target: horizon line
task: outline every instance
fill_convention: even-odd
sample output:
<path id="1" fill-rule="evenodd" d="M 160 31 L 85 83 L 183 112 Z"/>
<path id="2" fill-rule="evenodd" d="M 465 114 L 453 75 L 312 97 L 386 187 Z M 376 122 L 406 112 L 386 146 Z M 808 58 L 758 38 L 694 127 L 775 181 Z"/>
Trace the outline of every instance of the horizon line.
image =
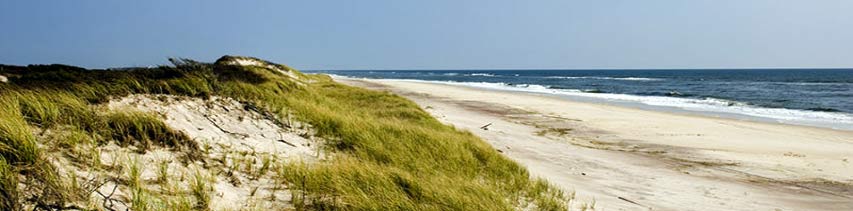
<path id="1" fill-rule="evenodd" d="M 567 68 L 563 69 L 557 68 L 498 68 L 492 69 L 482 68 L 460 69 L 449 69 L 445 68 L 433 69 L 298 69 L 301 71 L 513 71 L 536 70 L 548 71 L 563 70 L 853 70 L 853 67 L 821 67 L 817 68 L 813 67 L 762 67 L 758 68 Z"/>
<path id="2" fill-rule="evenodd" d="M 853 67 L 725 67 L 721 68 L 460 68 L 456 69 L 450 68 L 438 68 L 434 69 L 424 68 L 415 68 L 409 69 L 403 68 L 399 69 L 387 68 L 370 69 L 370 68 L 335 69 L 325 69 L 315 68 L 307 69 L 295 68 L 300 71 L 513 71 L 536 70 L 544 71 L 567 70 L 853 70 Z M 105 67 L 94 67 L 96 68 L 60 63 L 38 63 L 26 64 L 0 63 L 0 65 L 18 66 L 41 65 L 65 65 L 89 69 L 110 69 L 133 68 L 141 68 L 161 66 L 170 66 L 170 64 L 162 64 L 142 66 L 136 66 L 132 65 L 128 66 Z M 281 64 L 273 61 L 267 60 L 274 63 Z M 205 63 L 214 63 L 212 62 L 202 62 Z"/>

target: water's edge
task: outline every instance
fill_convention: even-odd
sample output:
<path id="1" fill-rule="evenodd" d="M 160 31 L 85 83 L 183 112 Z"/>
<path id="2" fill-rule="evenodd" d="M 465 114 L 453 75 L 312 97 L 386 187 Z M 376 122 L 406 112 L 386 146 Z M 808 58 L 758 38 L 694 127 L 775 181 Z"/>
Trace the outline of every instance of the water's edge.
<path id="1" fill-rule="evenodd" d="M 577 90 L 554 89 L 540 85 L 514 84 L 483 82 L 468 82 L 438 81 L 407 79 L 387 79 L 363 78 L 329 74 L 333 77 L 365 80 L 388 81 L 399 81 L 440 84 L 491 90 L 542 94 L 559 97 L 567 100 L 591 103 L 596 103 L 655 111 L 685 114 L 696 114 L 704 116 L 725 118 L 752 121 L 817 127 L 841 130 L 848 130 L 853 131 L 853 115 L 845 113 L 801 110 L 782 108 L 768 108 L 752 106 L 735 102 L 718 99 L 710 99 L 700 100 L 684 98 L 653 96 L 640 96 L 623 94 L 601 93 L 590 93 Z"/>

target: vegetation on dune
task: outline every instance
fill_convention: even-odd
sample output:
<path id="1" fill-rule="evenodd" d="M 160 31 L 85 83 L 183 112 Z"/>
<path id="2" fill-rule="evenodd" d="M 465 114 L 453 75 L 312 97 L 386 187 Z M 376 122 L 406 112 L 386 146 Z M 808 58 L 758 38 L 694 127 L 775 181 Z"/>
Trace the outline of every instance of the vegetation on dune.
<path id="1" fill-rule="evenodd" d="M 33 65 L 26 67 L 1 66 L 0 74 L 9 77 L 9 83 L 0 83 L 0 142 L 0 210 L 17 209 L 23 203 L 65 206 L 65 201 L 74 199 L 74 187 L 60 184 L 41 150 L 52 147 L 50 143 L 59 142 L 69 145 L 84 141 L 58 141 L 37 134 L 52 130 L 72 131 L 100 145 L 112 142 L 145 150 L 153 145 L 167 147 L 186 152 L 188 160 L 197 159 L 199 145 L 181 133 L 171 130 L 155 116 L 136 112 L 99 110 L 98 104 L 130 94 L 166 94 L 206 98 L 213 95 L 233 98 L 270 113 L 283 120 L 293 117 L 310 125 L 317 134 L 327 140 L 326 149 L 333 155 L 331 159 L 317 163 L 283 162 L 272 164 L 265 162 L 260 172 L 271 171 L 276 181 L 286 185 L 293 195 L 292 201 L 297 209 L 388 210 L 510 210 L 527 207 L 545 210 L 567 210 L 569 197 L 541 180 L 532 180 L 526 169 L 503 156 L 474 135 L 440 123 L 412 102 L 392 94 L 341 85 L 325 75 L 305 75 L 288 67 L 253 59 L 265 65 L 230 65 L 230 61 L 249 58 L 225 56 L 213 64 L 184 60 L 172 60 L 174 66 L 104 70 L 92 70 L 60 65 Z M 204 209 L 211 196 L 206 195 L 203 176 L 196 174 L 191 193 L 196 199 L 195 209 Z M 144 205 L 152 193 L 139 190 L 134 192 L 134 202 Z M 55 199 L 35 198 L 34 190 L 44 190 L 53 187 Z M 189 210 L 185 202 L 174 202 Z"/>
<path id="2" fill-rule="evenodd" d="M 147 149 L 154 145 L 176 147 L 183 147 L 191 149 L 198 149 L 197 143 L 189 140 L 187 136 L 182 133 L 174 131 L 169 128 L 155 116 L 151 114 L 133 111 L 128 112 L 119 112 L 109 113 L 104 116 L 104 120 L 105 126 L 112 130 L 107 133 L 112 137 L 109 137 L 123 145 L 135 145 L 143 150 Z"/>

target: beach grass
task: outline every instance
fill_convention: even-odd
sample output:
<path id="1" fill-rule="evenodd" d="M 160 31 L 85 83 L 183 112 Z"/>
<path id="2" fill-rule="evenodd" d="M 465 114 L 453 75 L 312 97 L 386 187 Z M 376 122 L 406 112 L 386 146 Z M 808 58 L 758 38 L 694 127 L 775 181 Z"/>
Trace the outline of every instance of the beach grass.
<path id="1" fill-rule="evenodd" d="M 109 135 L 111 139 L 123 145 L 135 145 L 143 150 L 149 148 L 153 145 L 173 147 L 189 147 L 194 149 L 198 147 L 196 143 L 192 141 L 184 134 L 173 130 L 168 127 L 158 118 L 152 114 L 135 111 L 125 111 L 121 112 L 112 112 L 104 115 L 105 125 L 110 131 L 103 132 Z"/>
<path id="2" fill-rule="evenodd" d="M 15 210 L 20 209 L 19 201 L 18 184 L 18 176 L 13 167 L 2 157 L 0 157 L 0 209 L 5 210 Z"/>
<path id="3" fill-rule="evenodd" d="M 210 189 L 213 189 L 210 185 L 210 180 L 206 174 L 198 170 L 194 174 L 190 183 L 190 188 L 191 194 L 195 199 L 196 203 L 194 208 L 201 209 L 205 210 L 209 208 L 211 201 L 211 196 Z"/>
<path id="4" fill-rule="evenodd" d="M 154 145 L 173 148 L 189 153 L 201 151 L 199 145 L 182 133 L 171 130 L 155 115 L 131 111 L 104 111 L 98 105 L 114 98 L 135 94 L 165 94 L 205 98 L 215 95 L 233 98 L 257 109 L 273 115 L 282 123 L 294 118 L 310 125 L 311 130 L 326 141 L 323 148 L 330 155 L 329 159 L 314 163 L 263 160 L 257 175 L 272 171 L 276 180 L 288 187 L 292 193 L 294 206 L 300 210 L 512 210 L 528 207 L 544 210 L 566 210 L 570 199 L 560 190 L 544 181 L 531 177 L 525 168 L 498 153 L 491 146 L 472 134 L 441 123 L 410 101 L 394 94 L 341 85 L 325 75 L 306 75 L 286 66 L 262 62 L 270 66 L 241 66 L 224 64 L 227 60 L 241 57 L 224 57 L 214 64 L 183 60 L 173 60 L 174 66 L 112 70 L 92 70 L 60 65 L 45 65 L 3 69 L 0 73 L 10 77 L 10 83 L 0 83 L 0 155 L 0 183 L 6 191 L 0 195 L 3 208 L 14 208 L 22 203 L 20 189 L 7 187 L 38 187 L 15 180 L 20 176 L 46 176 L 25 171 L 35 165 L 47 165 L 37 143 L 53 143 L 37 139 L 38 131 L 61 127 L 71 127 L 87 133 L 100 144 L 112 142 L 145 150 Z M 196 174 L 190 188 L 198 209 L 209 206 L 210 194 L 205 175 Z M 138 203 L 147 203 L 154 193 L 139 189 Z M 186 207 L 185 199 L 165 203 Z M 59 187 L 59 192 L 72 189 Z"/>

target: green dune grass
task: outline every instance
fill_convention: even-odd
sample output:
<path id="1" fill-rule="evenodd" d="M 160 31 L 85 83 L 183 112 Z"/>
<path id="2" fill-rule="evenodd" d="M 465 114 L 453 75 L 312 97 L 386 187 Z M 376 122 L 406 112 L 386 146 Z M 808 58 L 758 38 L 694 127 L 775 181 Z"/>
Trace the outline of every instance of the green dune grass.
<path id="1" fill-rule="evenodd" d="M 440 123 L 412 102 L 393 94 L 341 85 L 325 75 L 307 75 L 285 66 L 269 63 L 269 67 L 226 65 L 227 61 L 239 58 L 226 56 L 213 64 L 195 62 L 190 60 L 172 60 L 175 66 L 113 70 L 91 70 L 59 65 L 19 67 L 3 66 L 0 73 L 10 78 L 10 83 L 0 83 L 0 186 L 0 210 L 17 209 L 25 203 L 60 206 L 80 199 L 72 186 L 62 183 L 63 179 L 54 172 L 41 151 L 53 147 L 54 142 L 75 145 L 75 141 L 50 140 L 52 136 L 36 136 L 44 130 L 76 131 L 102 145 L 110 142 L 138 146 L 143 150 L 153 145 L 184 151 L 189 159 L 198 159 L 199 144 L 179 132 L 174 131 L 153 115 L 123 111 L 104 111 L 97 106 L 112 98 L 136 94 L 166 94 L 205 98 L 213 95 L 233 98 L 273 115 L 281 121 L 292 118 L 309 124 L 317 135 L 327 140 L 324 148 L 332 159 L 314 163 L 276 161 L 275 177 L 292 192 L 294 205 L 297 209 L 342 210 L 511 210 L 525 208 L 544 210 L 566 210 L 570 198 L 546 182 L 531 177 L 525 168 L 498 153 L 489 145 L 470 133 Z"/>

